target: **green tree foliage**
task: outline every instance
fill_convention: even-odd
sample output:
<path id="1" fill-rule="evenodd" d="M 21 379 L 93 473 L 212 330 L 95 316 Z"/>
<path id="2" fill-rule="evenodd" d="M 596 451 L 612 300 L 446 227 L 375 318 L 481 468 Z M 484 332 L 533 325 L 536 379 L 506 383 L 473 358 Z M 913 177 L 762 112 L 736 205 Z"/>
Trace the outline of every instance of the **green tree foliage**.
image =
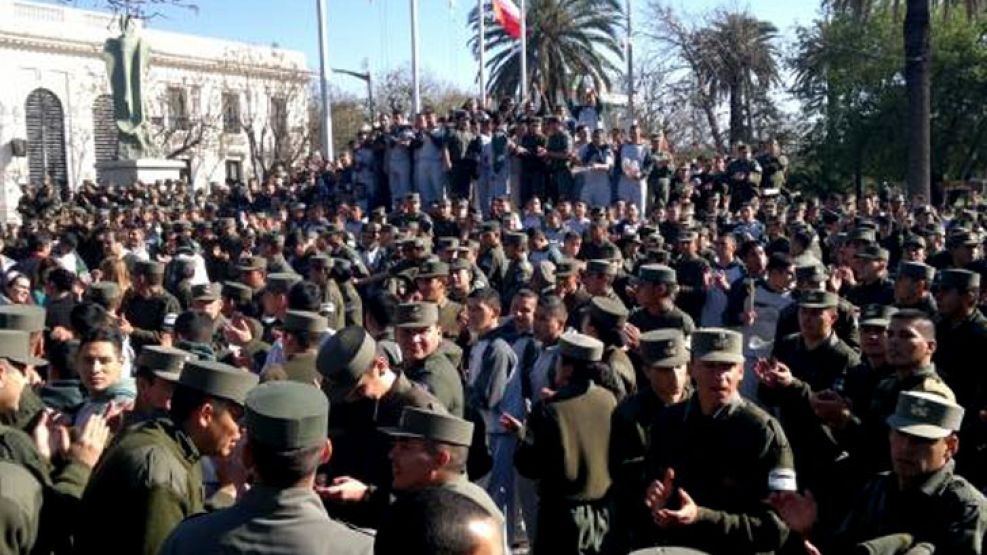
<path id="1" fill-rule="evenodd" d="M 907 168 L 907 101 L 903 74 L 902 27 L 892 7 L 874 11 L 864 18 L 839 14 L 799 29 L 788 64 L 795 77 L 792 92 L 806 113 L 801 158 L 802 179 L 824 188 L 843 188 L 881 181 L 902 182 Z M 942 8 L 936 10 L 932 24 L 932 181 L 962 179 L 973 172 L 982 173 L 987 163 L 987 22 L 975 18 L 945 17 Z"/>
<path id="2" fill-rule="evenodd" d="M 582 77 L 591 80 L 598 90 L 610 89 L 611 77 L 622 72 L 615 63 L 623 58 L 622 34 L 625 20 L 621 0 L 527 0 L 528 58 L 528 81 L 544 93 L 549 104 L 554 106 L 568 96 L 572 84 Z M 494 20 L 491 6 L 488 1 L 485 7 L 485 26 L 486 64 L 489 70 L 488 93 L 494 96 L 510 96 L 518 94 L 520 83 L 520 56 L 519 41 L 512 38 Z M 469 14 L 469 24 L 472 35 L 467 44 L 479 59 L 479 13 L 475 6 Z"/>

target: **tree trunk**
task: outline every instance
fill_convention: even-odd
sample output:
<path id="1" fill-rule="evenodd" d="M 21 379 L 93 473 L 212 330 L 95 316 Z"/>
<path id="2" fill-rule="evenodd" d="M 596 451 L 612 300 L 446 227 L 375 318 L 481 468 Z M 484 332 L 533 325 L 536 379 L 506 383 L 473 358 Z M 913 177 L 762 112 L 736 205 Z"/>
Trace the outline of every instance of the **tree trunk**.
<path id="1" fill-rule="evenodd" d="M 908 164 L 906 182 L 909 195 L 914 198 L 918 195 L 923 195 L 927 203 L 930 199 L 930 157 L 931 153 L 930 136 L 930 17 L 929 0 L 907 0 L 905 21 L 904 22 L 905 62 L 905 75 L 908 104 Z"/>
<path id="2" fill-rule="evenodd" d="M 743 139 L 743 114 L 742 91 L 740 80 L 736 79 L 730 86 L 729 99 L 730 120 L 729 125 L 729 132 L 730 148 Z"/>
<path id="3" fill-rule="evenodd" d="M 714 142 L 714 147 L 717 152 L 729 152 L 724 147 L 723 140 L 715 112 L 715 106 L 712 95 L 707 92 L 705 87 L 702 83 L 698 83 L 700 101 L 699 99 L 700 106 L 706 117 L 710 129 L 710 133 Z"/>

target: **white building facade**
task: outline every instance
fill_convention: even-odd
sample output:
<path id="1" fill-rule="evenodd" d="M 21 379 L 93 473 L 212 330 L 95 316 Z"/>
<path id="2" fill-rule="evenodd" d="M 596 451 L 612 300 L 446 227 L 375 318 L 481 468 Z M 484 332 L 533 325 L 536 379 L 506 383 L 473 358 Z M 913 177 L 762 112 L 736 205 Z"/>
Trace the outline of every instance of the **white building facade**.
<path id="1" fill-rule="evenodd" d="M 277 161 L 292 163 L 307 154 L 319 141 L 311 138 L 308 123 L 310 74 L 303 53 L 144 28 L 139 32 L 150 47 L 151 57 L 144 87 L 153 141 L 161 149 L 161 156 L 186 162 L 184 176 L 198 188 L 211 183 L 263 175 Z M 86 181 L 98 182 L 96 163 L 116 158 L 116 133 L 111 92 L 103 56 L 104 40 L 120 34 L 118 23 L 111 14 L 23 0 L 0 0 L 0 213 L 4 218 L 15 205 L 22 185 L 41 183 L 47 176 L 59 187 L 74 189 Z"/>

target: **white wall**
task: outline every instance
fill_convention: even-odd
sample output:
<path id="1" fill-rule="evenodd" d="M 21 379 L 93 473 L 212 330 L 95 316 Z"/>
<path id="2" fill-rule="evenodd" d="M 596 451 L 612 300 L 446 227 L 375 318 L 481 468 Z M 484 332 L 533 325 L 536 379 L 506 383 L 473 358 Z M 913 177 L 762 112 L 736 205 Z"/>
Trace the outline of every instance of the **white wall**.
<path id="1" fill-rule="evenodd" d="M 11 157 L 10 140 L 27 138 L 23 107 L 29 92 L 41 87 L 52 91 L 62 103 L 65 115 L 66 159 L 70 188 L 96 178 L 92 105 L 97 96 L 110 93 L 101 49 L 106 38 L 120 34 L 107 14 L 48 4 L 38 4 L 23 0 L 0 0 L 0 219 L 9 215 L 8 207 L 15 206 L 18 187 L 28 182 L 28 159 Z M 147 110 L 151 116 L 162 115 L 164 94 L 168 86 L 181 86 L 188 90 L 190 119 L 202 114 L 217 118 L 222 127 L 221 92 L 235 90 L 241 93 L 241 112 L 247 108 L 247 90 L 252 91 L 255 118 L 267 118 L 268 96 L 283 90 L 286 86 L 303 91 L 288 108 L 291 127 L 303 127 L 307 118 L 307 86 L 310 76 L 303 53 L 149 29 L 141 31 L 152 52 L 147 82 Z M 192 176 L 196 187 L 225 180 L 225 160 L 242 159 L 245 175 L 252 175 L 248 144 L 244 134 L 232 135 L 217 131 L 181 158 L 192 158 Z"/>

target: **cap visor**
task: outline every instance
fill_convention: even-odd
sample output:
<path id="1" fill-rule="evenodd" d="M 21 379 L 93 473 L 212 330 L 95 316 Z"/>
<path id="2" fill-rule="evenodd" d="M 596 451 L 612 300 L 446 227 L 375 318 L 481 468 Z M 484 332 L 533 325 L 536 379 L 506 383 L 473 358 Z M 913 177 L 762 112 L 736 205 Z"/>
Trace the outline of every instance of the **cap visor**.
<path id="1" fill-rule="evenodd" d="M 389 436 L 399 438 L 420 439 L 425 437 L 424 435 L 416 433 L 409 432 L 403 429 L 395 427 L 380 427 L 377 431 Z"/>
<path id="2" fill-rule="evenodd" d="M 407 323 L 395 324 L 394 328 L 421 328 L 436 325 L 438 324 L 437 320 L 436 322 L 411 322 Z"/>
<path id="3" fill-rule="evenodd" d="M 836 308 L 837 305 L 822 303 L 800 303 L 797 305 L 801 308 L 822 309 L 832 308 Z"/>
<path id="4" fill-rule="evenodd" d="M 888 319 L 867 319 L 865 320 L 861 320 L 858 325 L 861 326 L 888 327 L 890 322 Z"/>
<path id="5" fill-rule="evenodd" d="M 652 360 L 647 360 L 646 362 L 648 366 L 666 369 L 682 366 L 687 364 L 689 359 L 686 355 Z"/>
<path id="6" fill-rule="evenodd" d="M 723 363 L 731 363 L 736 364 L 745 362 L 744 355 L 740 354 L 717 352 L 712 352 L 696 358 L 694 359 L 706 362 Z"/>
<path id="7" fill-rule="evenodd" d="M 953 433 L 952 431 L 941 427 L 925 423 L 923 423 L 896 415 L 890 415 L 886 421 L 891 428 L 905 434 L 928 439 L 939 439 L 947 437 Z"/>
<path id="8" fill-rule="evenodd" d="M 180 372 L 175 372 L 160 370 L 153 370 L 152 373 L 155 376 L 166 381 L 174 383 L 178 383 L 180 376 Z"/>

